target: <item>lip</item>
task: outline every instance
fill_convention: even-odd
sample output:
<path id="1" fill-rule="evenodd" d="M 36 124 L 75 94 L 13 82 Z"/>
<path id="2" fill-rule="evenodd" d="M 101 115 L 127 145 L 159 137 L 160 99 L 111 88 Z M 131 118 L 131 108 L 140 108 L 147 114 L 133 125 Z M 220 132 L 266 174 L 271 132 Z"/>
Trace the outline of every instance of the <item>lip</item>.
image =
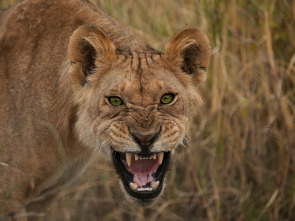
<path id="1" fill-rule="evenodd" d="M 146 200 L 155 198 L 160 194 L 163 187 L 164 179 L 166 174 L 170 159 L 170 152 L 164 152 L 164 155 L 162 163 L 156 170 L 156 172 L 152 173 L 152 176 L 155 182 L 159 181 L 159 185 L 154 189 L 150 187 L 148 188 L 151 190 L 143 190 L 141 189 L 140 191 L 131 189 L 130 185 L 133 181 L 135 175 L 131 173 L 128 169 L 128 167 L 122 158 L 122 157 L 127 153 L 115 151 L 112 147 L 112 152 L 113 160 L 115 168 L 121 179 L 125 189 L 129 195 L 138 199 L 142 200 Z M 138 154 L 138 156 L 147 157 L 147 155 L 140 155 L 140 153 L 131 153 L 134 154 Z M 150 156 L 154 154 L 159 154 L 157 153 L 151 153 Z M 146 184 L 149 185 L 151 184 Z"/>

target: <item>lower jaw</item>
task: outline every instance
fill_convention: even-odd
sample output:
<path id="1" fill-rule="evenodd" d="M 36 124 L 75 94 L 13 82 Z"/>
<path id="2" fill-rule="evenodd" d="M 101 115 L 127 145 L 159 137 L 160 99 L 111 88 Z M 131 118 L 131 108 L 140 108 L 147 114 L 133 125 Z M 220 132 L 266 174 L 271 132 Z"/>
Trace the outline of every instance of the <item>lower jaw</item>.
<path id="1" fill-rule="evenodd" d="M 161 192 L 163 187 L 164 179 L 162 179 L 159 184 L 159 185 L 156 190 L 148 191 L 135 191 L 131 189 L 127 183 L 127 182 L 122 180 L 123 185 L 128 194 L 133 197 L 139 200 L 150 200 L 156 198 Z"/>
<path id="2" fill-rule="evenodd" d="M 129 194 L 124 185 L 122 180 L 121 179 L 120 184 L 121 189 L 125 196 L 125 199 L 132 205 L 136 207 L 144 207 L 153 206 L 160 198 L 160 194 L 156 197 L 148 199 L 144 199 L 135 197 Z"/>

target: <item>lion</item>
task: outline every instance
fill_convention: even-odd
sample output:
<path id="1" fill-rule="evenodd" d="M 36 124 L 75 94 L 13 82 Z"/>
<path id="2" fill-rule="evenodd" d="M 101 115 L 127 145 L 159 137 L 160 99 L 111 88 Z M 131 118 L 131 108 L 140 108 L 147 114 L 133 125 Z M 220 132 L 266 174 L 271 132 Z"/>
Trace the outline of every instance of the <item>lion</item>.
<path id="1" fill-rule="evenodd" d="M 202 99 L 198 89 L 198 84 L 206 79 L 206 69 L 210 60 L 210 48 L 208 39 L 202 31 L 196 28 L 186 28 L 175 34 L 167 44 L 164 52 L 156 51 L 139 35 L 86 0 L 61 0 L 57 1 L 37 0 L 26 0 L 8 9 L 0 12 L 0 171 L 0 217 L 31 219 L 37 218 L 28 214 L 37 214 L 44 211 L 49 203 L 63 186 L 73 180 L 84 171 L 91 162 L 101 154 L 114 166 L 114 176 L 118 175 L 118 183 L 127 199 L 136 206 L 152 205 L 163 193 L 167 169 L 176 149 L 183 144 L 191 118 L 202 104 Z"/>

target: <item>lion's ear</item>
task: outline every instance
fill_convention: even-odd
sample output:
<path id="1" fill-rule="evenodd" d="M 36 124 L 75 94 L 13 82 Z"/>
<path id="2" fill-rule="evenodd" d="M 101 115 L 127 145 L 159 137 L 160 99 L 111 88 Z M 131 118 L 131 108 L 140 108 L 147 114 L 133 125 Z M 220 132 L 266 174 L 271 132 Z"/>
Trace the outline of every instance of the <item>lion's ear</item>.
<path id="1" fill-rule="evenodd" d="M 109 38 L 106 33 L 99 28 L 93 25 L 83 25 L 75 30 L 70 39 L 68 49 L 68 57 L 75 70 L 71 72 L 71 77 L 75 84 L 79 84 L 83 86 L 86 82 L 86 77 L 91 74 L 96 67 L 96 62 L 98 59 L 111 63 L 115 58 L 115 47 Z"/>
<path id="2" fill-rule="evenodd" d="M 187 28 L 182 30 L 175 34 L 173 38 L 170 40 L 166 46 L 164 57 L 165 61 L 171 62 L 178 66 L 184 73 L 192 75 L 196 82 L 203 82 L 206 78 L 206 68 L 208 65 L 210 60 L 211 52 L 209 44 L 209 41 L 207 37 L 203 32 L 198 29 L 194 28 Z"/>

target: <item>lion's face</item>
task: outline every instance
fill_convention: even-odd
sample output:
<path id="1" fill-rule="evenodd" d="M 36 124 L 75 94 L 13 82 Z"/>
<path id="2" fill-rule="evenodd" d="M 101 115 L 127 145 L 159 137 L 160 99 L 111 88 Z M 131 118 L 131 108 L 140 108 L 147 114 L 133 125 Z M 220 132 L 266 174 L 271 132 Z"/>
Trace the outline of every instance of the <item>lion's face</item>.
<path id="1" fill-rule="evenodd" d="M 196 88 L 196 83 L 204 79 L 204 67 L 208 64 L 210 53 L 207 38 L 197 29 L 186 29 L 175 36 L 167 46 L 165 55 L 152 50 L 141 52 L 132 51 L 128 52 L 116 51 L 114 45 L 102 31 L 92 26 L 83 26 L 73 33 L 69 47 L 69 57 L 72 62 L 71 69 L 71 74 L 75 90 L 75 98 L 78 108 L 77 119 L 75 127 L 78 138 L 88 147 L 106 152 L 120 176 L 123 189 L 128 199 L 141 205 L 146 205 L 155 200 L 161 194 L 164 184 L 165 176 L 169 162 L 175 148 L 183 144 L 191 115 L 202 102 Z M 196 43 L 191 40 L 199 41 L 195 50 Z M 204 53 L 207 57 L 203 60 Z"/>

